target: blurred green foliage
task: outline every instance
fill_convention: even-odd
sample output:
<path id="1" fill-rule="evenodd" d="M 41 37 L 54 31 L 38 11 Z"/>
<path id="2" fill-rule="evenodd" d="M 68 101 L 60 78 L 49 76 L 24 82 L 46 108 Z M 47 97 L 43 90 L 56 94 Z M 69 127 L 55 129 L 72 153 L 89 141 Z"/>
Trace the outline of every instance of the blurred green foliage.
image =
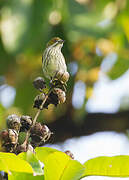
<path id="1" fill-rule="evenodd" d="M 45 1 L 41 0 L 1 0 L 0 3 L 0 77 L 5 77 L 5 82 L 0 81 L 1 88 L 3 83 L 5 83 L 10 86 L 14 87 L 16 91 L 16 95 L 12 106 L 7 109 L 6 114 L 12 113 L 34 115 L 35 111 L 32 107 L 33 105 L 33 100 L 37 92 L 33 87 L 32 84 L 33 79 L 38 76 L 42 76 L 41 59 L 42 53 L 48 40 L 54 36 L 58 36 L 66 40 L 62 50 L 68 65 L 72 62 L 76 63 L 78 67 L 77 72 L 73 75 L 71 75 L 68 85 L 67 102 L 57 108 L 50 106 L 49 110 L 44 110 L 41 117 L 42 120 L 49 122 L 56 120 L 56 118 L 61 116 L 67 112 L 69 107 L 71 107 L 73 120 L 78 118 L 80 119 L 86 114 L 84 104 L 81 109 L 77 110 L 72 107 L 71 102 L 74 84 L 79 80 L 85 82 L 87 91 L 84 103 L 90 98 L 93 92 L 93 85 L 98 80 L 101 64 L 104 58 L 114 52 L 118 57 L 113 66 L 106 73 L 108 77 L 114 80 L 124 74 L 129 68 L 129 20 L 129 1 L 127 0 L 79 0 L 49 0 Z M 0 109 L 0 117 L 2 120 L 2 115 L 3 109 L 1 104 Z M 109 63 L 110 65 L 110 58 L 108 58 Z M 73 67 L 72 66 L 70 70 L 71 72 Z"/>

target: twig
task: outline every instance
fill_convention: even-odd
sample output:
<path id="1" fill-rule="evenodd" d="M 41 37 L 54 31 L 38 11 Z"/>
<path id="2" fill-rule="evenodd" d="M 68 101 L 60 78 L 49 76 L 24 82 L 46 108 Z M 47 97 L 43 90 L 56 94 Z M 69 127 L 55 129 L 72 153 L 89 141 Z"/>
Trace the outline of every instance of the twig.
<path id="1" fill-rule="evenodd" d="M 24 143 L 26 145 L 28 142 L 28 140 L 30 136 L 30 132 L 33 127 L 34 127 L 38 117 L 47 99 L 52 90 L 52 88 L 50 88 L 49 91 L 45 96 L 45 98 L 40 106 L 40 110 L 39 108 L 33 120 L 31 128 L 27 131 L 26 136 Z"/>

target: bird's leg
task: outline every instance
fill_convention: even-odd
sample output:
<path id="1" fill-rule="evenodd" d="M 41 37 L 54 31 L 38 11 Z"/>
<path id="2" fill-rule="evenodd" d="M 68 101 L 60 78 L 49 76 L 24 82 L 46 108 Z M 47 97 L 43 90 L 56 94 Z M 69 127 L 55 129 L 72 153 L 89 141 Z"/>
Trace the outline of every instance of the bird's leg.
<path id="1" fill-rule="evenodd" d="M 55 75 L 52 77 L 51 76 L 50 85 L 52 87 L 57 87 L 61 88 L 65 91 L 66 91 L 66 87 L 67 85 L 66 84 L 67 72 L 56 71 Z"/>
<path id="2" fill-rule="evenodd" d="M 58 87 L 62 88 L 65 92 L 66 90 L 66 83 L 62 81 L 62 78 L 64 73 L 60 71 L 58 71 L 57 73 L 56 71 L 55 78 L 55 86 Z"/>
<path id="3" fill-rule="evenodd" d="M 55 74 L 52 78 L 51 76 L 50 85 L 53 86 L 54 86 L 56 82 L 56 80 L 57 70 Z"/>

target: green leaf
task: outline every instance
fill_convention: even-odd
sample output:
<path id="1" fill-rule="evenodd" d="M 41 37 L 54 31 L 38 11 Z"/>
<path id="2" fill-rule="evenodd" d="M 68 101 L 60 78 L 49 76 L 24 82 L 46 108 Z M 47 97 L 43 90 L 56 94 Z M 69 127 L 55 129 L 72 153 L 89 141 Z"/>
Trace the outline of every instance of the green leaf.
<path id="1" fill-rule="evenodd" d="M 32 168 L 29 164 L 30 163 L 28 163 L 17 156 L 15 154 L 11 153 L 6 153 L 0 152 L 0 171 L 4 171 L 8 173 L 9 174 L 13 171 L 17 172 L 32 173 L 33 173 L 33 169 Z"/>
<path id="2" fill-rule="evenodd" d="M 40 163 L 38 159 L 36 158 L 35 154 L 30 151 L 26 152 L 24 152 L 19 154 L 18 157 L 19 157 L 24 160 L 28 162 L 32 167 L 35 174 L 36 175 L 43 175 L 43 173 L 44 173 Z"/>
<path id="3" fill-rule="evenodd" d="M 26 179 L 31 180 L 44 180 L 44 176 L 43 175 L 41 176 L 33 176 L 33 174 L 23 173 L 12 173 L 12 174 L 8 176 L 8 180 L 28 180 Z"/>
<path id="4" fill-rule="evenodd" d="M 62 176 L 61 180 L 67 180 L 65 179 L 74 180 L 79 180 L 82 175 L 84 172 L 84 168 L 81 163 L 75 160 L 69 160 L 69 161 L 66 168 L 63 173 Z"/>
<path id="5" fill-rule="evenodd" d="M 116 80 L 114 79 L 118 78 L 126 72 L 129 68 L 129 59 L 127 59 L 119 58 L 109 72 L 107 73 L 112 80 Z"/>
<path id="6" fill-rule="evenodd" d="M 82 164 L 75 160 L 72 160 L 69 156 L 62 152 L 51 148 L 47 148 L 41 147 L 43 148 L 36 148 L 36 154 L 40 161 L 44 163 L 44 175 L 46 180 L 51 180 L 51 177 L 53 177 L 53 179 L 68 180 L 78 180 L 82 175 L 84 171 L 84 168 Z"/>
<path id="7" fill-rule="evenodd" d="M 129 177 L 129 156 L 123 155 L 119 156 L 107 157 L 105 156 L 99 157 L 92 159 L 89 160 L 84 163 L 85 169 L 85 171 L 82 177 L 89 176 L 103 176 L 120 177 Z"/>
<path id="8" fill-rule="evenodd" d="M 37 147 L 35 150 L 37 157 L 41 160 L 39 161 L 44 161 L 47 157 L 49 155 L 55 152 L 61 152 L 57 150 L 52 148 L 44 147 Z"/>

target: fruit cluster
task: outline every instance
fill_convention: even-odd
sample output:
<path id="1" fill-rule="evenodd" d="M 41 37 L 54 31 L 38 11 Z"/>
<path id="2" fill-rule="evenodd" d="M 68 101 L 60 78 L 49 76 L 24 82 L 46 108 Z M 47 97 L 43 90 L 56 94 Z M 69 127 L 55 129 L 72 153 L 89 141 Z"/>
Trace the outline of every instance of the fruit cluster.
<path id="1" fill-rule="evenodd" d="M 47 99 L 46 98 L 46 94 L 48 93 L 48 88 L 47 90 L 46 84 L 43 78 L 39 77 L 35 79 L 33 83 L 34 87 L 40 91 L 41 93 L 35 97 L 34 102 L 34 103 L 33 107 L 39 109 L 47 108 L 48 110 L 48 105 L 53 104 L 56 106 L 59 104 L 61 104 L 65 102 L 66 98 L 65 90 L 65 85 L 60 82 L 61 81 L 56 80 L 52 82 L 51 82 L 50 86 L 51 88 L 49 90 L 50 91 L 48 96 Z M 46 99 L 45 103 L 44 103 L 42 107 L 42 104 L 45 99 Z"/>
<path id="2" fill-rule="evenodd" d="M 15 114 L 9 115 L 6 120 L 7 122 L 7 129 L 3 130 L 0 132 L 0 136 L 2 151 L 16 153 L 14 154 L 19 154 L 19 153 L 28 151 L 29 150 L 33 152 L 35 147 L 43 145 L 46 141 L 48 141 L 52 134 L 53 134 L 46 125 L 40 123 L 36 121 L 41 110 L 45 108 L 49 109 L 48 108 L 49 105 L 52 104 L 56 106 L 65 102 L 66 98 L 66 93 L 65 95 L 66 88 L 64 87 L 67 85 L 63 83 L 59 80 L 55 79 L 54 81 L 50 82 L 50 86 L 51 87 L 47 88 L 46 83 L 43 78 L 39 77 L 33 81 L 33 83 L 34 87 L 39 90 L 40 93 L 35 97 L 33 107 L 38 109 L 38 111 L 34 119 L 33 120 L 31 116 L 25 115 L 19 116 Z"/>
<path id="3" fill-rule="evenodd" d="M 7 129 L 0 132 L 1 144 L 3 148 L 3 151 L 8 152 L 12 152 L 16 154 L 20 153 L 21 152 L 26 152 L 27 150 L 31 150 L 33 153 L 36 146 L 40 146 L 40 144 L 44 142 L 45 143 L 50 137 L 52 133 L 46 125 L 41 125 L 41 124 L 36 122 L 34 126 L 33 126 L 32 122 L 32 118 L 30 116 L 26 116 L 24 115 L 20 117 L 15 114 L 12 114 L 7 117 Z M 26 134 L 29 130 L 30 132 L 30 136 L 28 142 L 26 142 Z"/>

